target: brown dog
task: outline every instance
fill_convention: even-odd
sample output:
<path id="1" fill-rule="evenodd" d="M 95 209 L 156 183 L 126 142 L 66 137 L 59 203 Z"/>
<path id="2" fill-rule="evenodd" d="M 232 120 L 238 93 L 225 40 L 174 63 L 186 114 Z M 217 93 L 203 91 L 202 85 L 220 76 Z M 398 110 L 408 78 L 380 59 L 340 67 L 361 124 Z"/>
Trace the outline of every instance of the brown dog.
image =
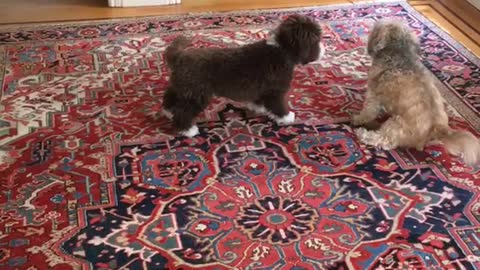
<path id="1" fill-rule="evenodd" d="M 441 95 L 434 83 L 432 76 L 420 61 L 420 47 L 417 39 L 407 27 L 397 22 L 379 22 L 374 27 L 368 41 L 368 52 L 374 59 L 369 73 L 367 94 L 363 110 L 353 118 L 353 125 L 365 125 L 375 120 L 382 108 L 391 116 L 379 129 L 374 131 L 360 128 L 355 131 L 362 142 L 388 150 L 400 147 L 413 147 L 422 150 L 426 144 L 436 141 L 441 142 L 451 154 L 463 157 L 466 164 L 473 165 L 478 164 L 480 160 L 480 141 L 473 135 L 467 131 L 451 129 L 448 124 L 448 118 Z"/>
<path id="2" fill-rule="evenodd" d="M 204 110 L 213 96 L 219 96 L 242 102 L 248 102 L 250 108 L 258 112 L 266 112 L 280 124 L 292 123 L 295 118 L 294 112 L 289 112 L 285 97 L 289 89 L 295 65 L 300 64 L 305 64 L 318 60 L 321 50 L 320 44 L 322 31 L 318 24 L 308 17 L 298 15 L 294 15 L 282 22 L 279 27 L 272 32 L 272 36 L 268 39 L 237 48 L 207 48 L 187 49 L 191 42 L 182 36 L 178 37 L 166 50 L 165 57 L 171 71 L 170 85 L 167 89 L 163 99 L 164 114 L 173 120 L 174 125 L 182 135 L 192 137 L 198 134 L 198 128 L 193 122 L 194 118 Z"/>

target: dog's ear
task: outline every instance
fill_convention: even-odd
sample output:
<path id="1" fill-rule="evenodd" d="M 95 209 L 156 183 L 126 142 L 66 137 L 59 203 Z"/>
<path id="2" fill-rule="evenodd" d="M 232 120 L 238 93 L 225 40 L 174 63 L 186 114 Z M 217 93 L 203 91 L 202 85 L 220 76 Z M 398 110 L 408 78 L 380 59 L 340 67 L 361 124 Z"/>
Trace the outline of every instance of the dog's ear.
<path id="1" fill-rule="evenodd" d="M 293 15 L 288 18 L 277 28 L 276 35 L 276 40 L 281 47 L 285 49 L 295 62 L 305 64 L 316 60 L 320 52 L 320 43 L 322 31 L 319 25 L 312 19 L 308 17 L 300 15 Z"/>
<path id="2" fill-rule="evenodd" d="M 418 39 L 412 31 L 401 22 L 392 21 L 390 22 L 380 22 L 376 23 L 370 35 L 369 34 L 367 49 L 369 55 L 374 56 L 379 52 L 387 47 L 397 50 L 410 52 L 416 55 L 420 55 L 421 53 L 420 45 Z"/>
<path id="3" fill-rule="evenodd" d="M 411 53 L 412 55 L 419 56 L 421 55 L 421 51 L 420 44 L 419 40 L 414 31 L 413 31 L 405 25 L 399 24 L 396 28 L 392 30 L 392 41 L 398 46 L 400 50 Z"/>
<path id="4" fill-rule="evenodd" d="M 422 53 L 420 45 L 420 42 L 418 38 L 413 31 L 412 33 L 411 31 L 410 36 L 412 50 L 415 54 L 420 56 Z"/>
<path id="5" fill-rule="evenodd" d="M 372 30 L 368 38 L 367 51 L 369 55 L 374 55 L 385 48 L 387 44 L 387 36 L 388 32 L 386 31 L 385 26 L 382 22 L 377 22 L 372 29 Z"/>
<path id="6" fill-rule="evenodd" d="M 319 27 L 313 31 L 309 31 L 305 33 L 304 37 L 301 42 L 302 45 L 300 53 L 300 63 L 302 64 L 306 64 L 315 61 L 319 58 L 321 49 L 320 46 L 322 32 L 320 27 L 316 26 Z"/>

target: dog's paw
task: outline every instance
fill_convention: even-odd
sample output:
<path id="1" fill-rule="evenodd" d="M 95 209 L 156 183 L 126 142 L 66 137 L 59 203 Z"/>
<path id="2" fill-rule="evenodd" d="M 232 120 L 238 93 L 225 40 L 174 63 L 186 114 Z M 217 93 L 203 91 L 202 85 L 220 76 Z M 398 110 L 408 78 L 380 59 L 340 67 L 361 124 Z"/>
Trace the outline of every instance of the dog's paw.
<path id="1" fill-rule="evenodd" d="M 276 118 L 276 123 L 279 125 L 286 125 L 294 123 L 295 119 L 295 113 L 290 111 L 288 114 L 283 117 L 279 118 Z"/>
<path id="2" fill-rule="evenodd" d="M 369 136 L 367 136 L 368 134 L 368 130 L 364 128 L 358 128 L 354 130 L 355 133 L 359 140 L 362 141 L 366 138 Z"/>
<path id="3" fill-rule="evenodd" d="M 189 129 L 185 131 L 181 131 L 180 134 L 187 137 L 191 138 L 194 137 L 199 134 L 199 130 L 198 126 L 194 125 L 193 126 L 189 128 Z"/>
<path id="4" fill-rule="evenodd" d="M 357 128 L 356 130 L 355 128 L 355 133 L 360 141 L 365 144 L 373 146 L 378 146 L 379 141 L 378 134 L 375 132 L 370 131 L 364 128 Z"/>
<path id="5" fill-rule="evenodd" d="M 368 130 L 362 127 L 363 128 L 359 128 L 355 129 L 355 133 L 360 141 L 364 144 L 376 147 L 376 148 L 388 151 L 395 149 L 396 145 L 386 138 L 382 136 L 382 134 L 375 131 Z"/>
<path id="6" fill-rule="evenodd" d="M 162 115 L 171 120 L 173 119 L 173 113 L 165 109 L 162 109 Z"/>

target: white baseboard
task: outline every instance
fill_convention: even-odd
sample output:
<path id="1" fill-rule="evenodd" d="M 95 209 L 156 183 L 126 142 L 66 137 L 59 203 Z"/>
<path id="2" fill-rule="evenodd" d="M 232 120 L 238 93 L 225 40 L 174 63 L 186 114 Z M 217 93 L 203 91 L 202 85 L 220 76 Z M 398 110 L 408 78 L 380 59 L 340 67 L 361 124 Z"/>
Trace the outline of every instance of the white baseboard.
<path id="1" fill-rule="evenodd" d="M 478 9 L 480 10 L 480 0 L 468 0 L 468 2 L 469 2 Z"/>
<path id="2" fill-rule="evenodd" d="M 180 4 L 182 0 L 108 0 L 108 3 L 109 7 L 131 7 L 150 6 L 154 6 L 171 5 Z"/>

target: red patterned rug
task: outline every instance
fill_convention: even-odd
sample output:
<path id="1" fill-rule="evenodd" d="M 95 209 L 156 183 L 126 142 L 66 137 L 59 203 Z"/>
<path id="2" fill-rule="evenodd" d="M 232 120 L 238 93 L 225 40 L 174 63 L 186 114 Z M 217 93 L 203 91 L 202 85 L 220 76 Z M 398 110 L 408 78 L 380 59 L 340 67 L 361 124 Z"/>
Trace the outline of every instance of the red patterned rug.
<path id="1" fill-rule="evenodd" d="M 365 41 L 372 23 L 380 18 L 395 17 L 406 21 L 421 38 L 424 63 L 437 78 L 442 93 L 448 103 L 453 125 L 478 132 L 480 125 L 480 60 L 405 3 L 389 3 L 250 12 L 148 18 L 65 24 L 0 28 L 0 77 L 1 87 L 0 126 L 0 269 L 7 269 L 331 269 L 480 269 L 480 168 L 470 168 L 446 154 L 442 147 L 430 147 L 423 152 L 408 150 L 385 152 L 359 144 L 348 123 L 348 114 L 361 109 L 370 59 L 365 52 Z M 162 95 L 168 80 L 168 71 L 163 58 L 163 51 L 176 35 L 187 31 L 194 36 L 195 46 L 236 46 L 262 39 L 279 20 L 296 12 L 308 14 L 323 24 L 327 54 L 320 62 L 297 68 L 288 103 L 299 119 L 295 125 L 279 127 L 263 116 L 253 115 L 238 105 L 218 98 L 200 118 L 201 135 L 193 139 L 172 136 L 168 119 L 157 116 Z"/>

